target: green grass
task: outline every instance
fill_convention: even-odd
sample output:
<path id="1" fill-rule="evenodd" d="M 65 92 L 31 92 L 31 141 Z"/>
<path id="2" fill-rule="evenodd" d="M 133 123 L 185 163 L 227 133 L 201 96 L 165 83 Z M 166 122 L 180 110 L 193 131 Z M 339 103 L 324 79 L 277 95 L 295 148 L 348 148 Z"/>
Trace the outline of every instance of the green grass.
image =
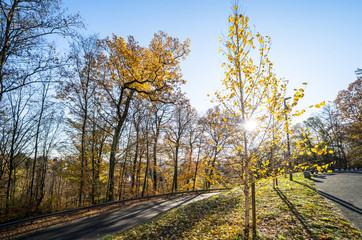
<path id="1" fill-rule="evenodd" d="M 332 204 L 317 193 L 313 185 L 313 181 L 304 178 L 298 173 L 294 178 L 294 183 L 283 177 L 279 177 L 279 185 L 278 189 L 273 189 L 270 181 L 260 181 L 257 185 L 257 231 L 258 239 L 356 239 L 361 238 L 361 233 L 343 218 L 339 212 Z M 243 195 L 239 189 L 219 195 L 175 209 L 145 223 L 108 237 L 104 239 L 242 239 L 244 235 L 244 220 Z"/>

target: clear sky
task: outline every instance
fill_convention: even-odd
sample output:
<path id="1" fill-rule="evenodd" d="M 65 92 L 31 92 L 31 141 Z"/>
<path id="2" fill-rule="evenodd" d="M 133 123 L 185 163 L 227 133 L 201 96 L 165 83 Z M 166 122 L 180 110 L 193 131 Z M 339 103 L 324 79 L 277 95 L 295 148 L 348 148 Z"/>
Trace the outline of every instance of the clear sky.
<path id="1" fill-rule="evenodd" d="M 354 71 L 358 68 L 362 68 L 362 0 L 296 0 L 292 1 L 272 0 L 240 0 L 240 4 L 243 8 L 258 32 L 271 37 L 272 41 L 270 60 L 274 63 L 275 70 L 278 76 L 289 80 L 289 86 L 290 90 L 301 87 L 303 82 L 308 82 L 305 97 L 301 102 L 302 108 L 323 101 L 333 101 L 340 90 L 347 88 L 349 83 L 353 82 L 356 78 Z M 188 82 L 183 88 L 194 107 L 201 113 L 213 106 L 206 94 L 212 95 L 216 89 L 221 89 L 220 81 L 225 74 L 221 66 L 224 57 L 218 52 L 220 46 L 219 37 L 228 32 L 228 16 L 231 11 L 233 0 L 101 0 L 63 0 L 64 6 L 68 8 L 70 12 L 79 12 L 87 26 L 87 34 L 98 33 L 101 38 L 114 34 L 124 37 L 132 34 L 142 46 L 147 46 L 154 33 L 161 30 L 181 39 L 191 38 L 191 52 L 182 65 L 184 77 Z"/>

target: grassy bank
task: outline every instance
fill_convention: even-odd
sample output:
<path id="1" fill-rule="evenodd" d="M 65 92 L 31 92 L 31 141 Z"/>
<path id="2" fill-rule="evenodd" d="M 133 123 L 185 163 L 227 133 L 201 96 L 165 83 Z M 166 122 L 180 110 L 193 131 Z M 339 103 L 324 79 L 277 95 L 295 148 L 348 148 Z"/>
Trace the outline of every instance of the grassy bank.
<path id="1" fill-rule="evenodd" d="M 270 181 L 262 181 L 257 183 L 257 215 L 258 239 L 356 239 L 361 238 L 361 233 L 347 222 L 333 205 L 317 193 L 313 185 L 313 181 L 304 178 L 299 174 L 294 177 L 295 181 L 291 182 L 283 177 L 279 178 L 279 188 L 273 189 Z M 235 190 L 176 209 L 135 227 L 115 235 L 106 237 L 106 239 L 243 239 L 244 228 L 243 194 L 236 188 Z"/>

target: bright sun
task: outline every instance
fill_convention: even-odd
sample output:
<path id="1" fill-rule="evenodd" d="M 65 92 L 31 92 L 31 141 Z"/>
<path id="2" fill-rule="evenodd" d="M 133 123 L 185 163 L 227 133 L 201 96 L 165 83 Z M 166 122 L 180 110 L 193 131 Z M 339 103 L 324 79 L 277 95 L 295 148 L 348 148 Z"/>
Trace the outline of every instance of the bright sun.
<path id="1" fill-rule="evenodd" d="M 250 120 L 246 122 L 244 126 L 247 131 L 253 131 L 257 126 L 257 122 L 252 120 Z"/>

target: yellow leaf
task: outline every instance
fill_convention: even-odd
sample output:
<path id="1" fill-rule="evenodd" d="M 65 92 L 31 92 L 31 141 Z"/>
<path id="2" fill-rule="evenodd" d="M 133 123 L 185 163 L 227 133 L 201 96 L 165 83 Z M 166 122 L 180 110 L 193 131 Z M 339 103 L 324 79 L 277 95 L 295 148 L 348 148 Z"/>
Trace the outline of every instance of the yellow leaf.
<path id="1" fill-rule="evenodd" d="M 234 8 L 236 11 L 238 7 L 236 6 L 234 6 Z"/>
<path id="2" fill-rule="evenodd" d="M 332 150 L 331 150 L 327 153 L 332 154 L 335 152 Z"/>
<path id="3" fill-rule="evenodd" d="M 321 105 L 324 106 L 327 104 L 325 102 L 321 102 Z"/>
<path id="4" fill-rule="evenodd" d="M 320 104 L 316 104 L 315 107 L 317 108 L 321 108 Z"/>

